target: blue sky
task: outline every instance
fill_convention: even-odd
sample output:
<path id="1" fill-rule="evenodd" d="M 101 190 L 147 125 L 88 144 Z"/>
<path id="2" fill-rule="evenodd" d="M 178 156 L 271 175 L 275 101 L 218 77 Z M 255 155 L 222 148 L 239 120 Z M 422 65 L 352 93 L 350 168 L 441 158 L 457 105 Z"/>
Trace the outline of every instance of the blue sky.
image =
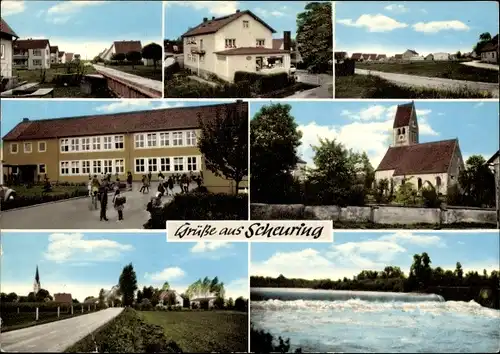
<path id="1" fill-rule="evenodd" d="M 276 32 L 273 37 L 276 38 L 283 38 L 283 31 L 291 31 L 292 38 L 295 38 L 296 28 L 296 18 L 298 13 L 303 12 L 305 5 L 309 2 L 301 1 L 199 1 L 171 1 L 166 2 L 165 13 L 165 39 L 176 39 L 184 33 L 190 28 L 198 25 L 206 18 L 219 17 L 234 13 L 238 9 L 242 11 L 249 10 L 258 16 L 272 27 Z"/>
<path id="2" fill-rule="evenodd" d="M 244 243 L 231 243 L 219 242 L 209 245 L 205 243 L 167 243 L 165 233 L 39 233 L 16 233 L 2 232 L 1 239 L 2 250 L 1 263 L 1 292 L 15 292 L 19 295 L 26 295 L 32 290 L 36 266 L 39 267 L 41 286 L 52 294 L 59 292 L 69 292 L 80 301 L 89 296 L 97 296 L 101 288 L 108 289 L 117 284 L 123 267 L 131 262 L 136 271 L 138 286 L 160 286 L 167 280 L 172 288 L 181 293 L 192 283 L 200 278 L 217 276 L 226 286 L 226 297 L 248 296 L 248 245 Z"/>
<path id="3" fill-rule="evenodd" d="M 22 39 L 31 38 L 48 38 L 52 46 L 57 45 L 59 50 L 81 54 L 82 58 L 86 57 L 90 60 L 105 48 L 109 48 L 113 41 L 128 40 L 141 40 L 143 46 L 153 41 L 162 45 L 162 3 L 158 1 L 2 1 L 1 6 L 2 17 Z"/>
<path id="4" fill-rule="evenodd" d="M 408 49 L 414 49 L 420 54 L 425 55 L 436 52 L 443 52 L 454 53 L 458 51 L 470 52 L 482 32 L 489 32 L 493 36 L 498 33 L 498 2 L 492 1 L 468 1 L 386 2 L 363 2 L 362 6 L 357 2 L 337 2 L 335 7 L 336 17 L 335 35 L 336 51 L 346 51 L 350 54 L 356 52 L 386 54 L 391 55 L 401 53 Z"/>
<path id="5" fill-rule="evenodd" d="M 499 256 L 500 248 L 498 232 L 468 232 L 464 233 L 450 232 L 437 232 L 383 231 L 381 232 L 339 232 L 334 234 L 334 241 L 333 245 L 296 243 L 271 243 L 267 244 L 255 243 L 251 244 L 251 263 L 250 274 L 275 277 L 281 274 L 290 278 L 318 279 L 322 278 L 339 279 L 346 277 L 351 278 L 363 270 L 381 270 L 388 265 L 399 266 L 407 276 L 414 254 L 425 252 L 429 254 L 433 267 L 439 266 L 445 269 L 454 269 L 457 261 L 461 262 L 464 271 L 476 270 L 482 274 L 484 268 L 490 273 L 493 269 L 498 271 L 500 260 Z"/>
<path id="6" fill-rule="evenodd" d="M 373 166 L 377 167 L 392 141 L 392 127 L 397 104 L 403 104 L 411 101 L 383 101 L 371 102 L 367 100 L 354 102 L 335 101 L 297 102 L 287 102 L 293 107 L 291 112 L 303 134 L 302 144 L 298 152 L 305 161 L 311 163 L 313 155 L 310 145 L 317 145 L 318 137 L 331 139 L 335 138 L 349 148 L 359 152 L 366 151 Z M 499 148 L 499 111 L 498 102 L 492 101 L 429 101 L 421 100 L 415 102 L 420 134 L 420 142 L 426 142 L 458 138 L 464 161 L 471 155 L 476 154 L 482 155 L 487 159 L 493 155 Z M 250 109 L 251 118 L 264 105 L 271 101 L 251 102 Z"/>
<path id="7" fill-rule="evenodd" d="M 184 101 L 180 102 L 170 101 L 156 101 L 140 99 L 128 99 L 126 100 L 111 100 L 81 101 L 61 100 L 56 103 L 52 100 L 25 100 L 21 101 L 17 100 L 6 100 L 2 102 L 1 109 L 2 116 L 1 123 L 2 138 L 24 118 L 37 119 L 46 119 L 62 117 L 71 117 L 75 116 L 103 114 L 118 112 L 164 108 L 210 105 L 235 101 Z"/>

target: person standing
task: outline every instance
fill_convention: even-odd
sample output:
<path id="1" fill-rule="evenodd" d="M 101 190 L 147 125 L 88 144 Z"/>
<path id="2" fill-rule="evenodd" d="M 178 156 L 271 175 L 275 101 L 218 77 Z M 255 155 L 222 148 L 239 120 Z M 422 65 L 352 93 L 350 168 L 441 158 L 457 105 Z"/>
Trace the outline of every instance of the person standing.
<path id="1" fill-rule="evenodd" d="M 128 187 L 127 185 L 129 191 L 132 191 L 132 178 L 133 180 L 132 174 L 129 170 L 127 173 L 127 183 Z"/>
<path id="2" fill-rule="evenodd" d="M 118 217 L 118 222 L 121 221 L 123 221 L 123 211 L 125 203 L 125 197 L 121 195 L 120 191 L 118 188 L 115 192 L 113 199 L 113 204 L 116 211 L 117 209 Z"/>
<path id="3" fill-rule="evenodd" d="M 106 215 L 107 209 L 108 199 L 107 188 L 103 186 L 100 192 L 100 221 L 108 221 L 108 219 Z"/>
<path id="4" fill-rule="evenodd" d="M 142 185 L 139 192 L 141 193 L 145 193 L 144 192 L 146 188 L 147 183 L 146 180 L 147 179 L 146 175 L 143 175 L 141 180 L 142 184 Z"/>
<path id="5" fill-rule="evenodd" d="M 174 181 L 172 177 L 173 176 L 169 176 L 167 183 L 168 184 L 168 188 L 170 191 L 170 193 L 173 197 L 174 195 L 173 189 L 174 187 Z M 168 192 L 167 193 L 168 195 Z"/>

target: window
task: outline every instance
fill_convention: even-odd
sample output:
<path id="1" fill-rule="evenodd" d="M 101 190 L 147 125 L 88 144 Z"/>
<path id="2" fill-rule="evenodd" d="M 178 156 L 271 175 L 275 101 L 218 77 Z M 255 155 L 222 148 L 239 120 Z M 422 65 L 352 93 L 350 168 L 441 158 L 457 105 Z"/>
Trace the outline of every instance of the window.
<path id="1" fill-rule="evenodd" d="M 93 174 L 98 175 L 96 174 L 101 174 L 102 172 L 101 160 L 93 160 Z"/>
<path id="2" fill-rule="evenodd" d="M 182 137 L 183 133 L 181 132 L 173 132 L 172 134 L 173 146 L 182 146 L 183 144 Z"/>
<path id="3" fill-rule="evenodd" d="M 418 185 L 418 189 L 419 191 L 422 187 L 422 179 L 420 178 L 419 177 L 417 181 Z"/>
<path id="4" fill-rule="evenodd" d="M 16 166 L 12 166 L 11 169 L 13 175 L 17 175 L 19 171 L 18 172 L 18 167 Z"/>
<path id="5" fill-rule="evenodd" d="M 403 126 L 402 131 L 403 136 L 405 133 L 405 129 Z"/>
<path id="6" fill-rule="evenodd" d="M 197 165 L 197 158 L 195 157 L 187 157 L 187 170 L 190 171 L 196 171 L 198 170 Z"/>
<path id="7" fill-rule="evenodd" d="M 151 172 L 156 172 L 158 171 L 157 160 L 156 158 L 149 158 L 148 161 L 148 171 Z"/>
<path id="8" fill-rule="evenodd" d="M 103 149 L 106 150 L 112 150 L 113 148 L 113 137 L 111 136 L 107 136 L 103 137 Z"/>
<path id="9" fill-rule="evenodd" d="M 188 53 L 187 55 L 187 59 L 188 61 L 192 61 L 192 54 Z"/>
<path id="10" fill-rule="evenodd" d="M 186 134 L 186 145 L 189 146 L 195 146 L 197 145 L 196 132 L 194 131 L 187 131 Z"/>
<path id="11" fill-rule="evenodd" d="M 71 139 L 71 151 L 79 151 L 79 139 L 77 138 L 75 139 Z"/>
<path id="12" fill-rule="evenodd" d="M 174 171 L 179 172 L 184 170 L 183 161 L 183 157 L 174 157 L 173 161 L 174 163 Z"/>
<path id="13" fill-rule="evenodd" d="M 39 164 L 38 167 L 38 174 L 46 174 L 46 165 L 44 164 Z"/>
<path id="14" fill-rule="evenodd" d="M 135 148 L 144 148 L 144 135 L 140 134 L 136 134 L 138 135 L 135 135 Z"/>
<path id="15" fill-rule="evenodd" d="M 398 128 L 397 133 L 399 135 L 401 135 L 401 130 L 402 129 Z"/>
<path id="16" fill-rule="evenodd" d="M 171 145 L 169 143 L 169 133 L 160 133 L 160 146 L 162 147 Z"/>
<path id="17" fill-rule="evenodd" d="M 236 44 L 235 39 L 225 39 L 225 48 L 236 48 Z"/>
<path id="18" fill-rule="evenodd" d="M 41 66 L 42 64 L 42 60 L 38 59 L 35 59 L 32 61 L 34 67 L 35 66 Z"/>
<path id="19" fill-rule="evenodd" d="M 203 39 L 200 39 L 200 43 L 199 48 L 201 50 L 203 50 Z"/>
<path id="20" fill-rule="evenodd" d="M 24 143 L 23 147 L 24 153 L 31 153 L 32 151 L 32 144 L 31 142 L 28 142 Z"/>
<path id="21" fill-rule="evenodd" d="M 69 162 L 60 161 L 62 162 L 60 163 L 61 169 L 61 175 L 68 175 L 69 173 Z"/>
<path id="22" fill-rule="evenodd" d="M 114 137 L 115 143 L 115 149 L 119 150 L 120 149 L 124 149 L 124 137 L 123 135 L 119 135 Z"/>
<path id="23" fill-rule="evenodd" d="M 68 152 L 69 150 L 69 139 L 61 139 L 60 144 L 60 151 L 63 152 Z"/>
<path id="24" fill-rule="evenodd" d="M 156 147 L 157 145 L 157 140 L 156 133 L 151 133 L 147 134 L 147 146 L 150 147 Z"/>
<path id="25" fill-rule="evenodd" d="M 1 56 L 0 58 L 3 59 L 5 58 L 5 45 L 3 44 L 1 44 Z"/>
<path id="26" fill-rule="evenodd" d="M 245 21 L 244 19 L 243 24 L 243 28 L 249 28 L 249 21 Z"/>
<path id="27" fill-rule="evenodd" d="M 115 161 L 115 173 L 118 174 L 124 174 L 125 169 L 124 166 L 124 160 L 122 159 L 118 159 L 116 160 Z"/>
<path id="28" fill-rule="evenodd" d="M 135 172 L 137 173 L 141 173 L 145 172 L 145 163 L 144 159 L 135 159 Z"/>
<path id="29" fill-rule="evenodd" d="M 265 45 L 265 40 L 263 39 L 257 39 L 256 42 L 256 46 L 259 47 L 264 47 Z"/>
<path id="30" fill-rule="evenodd" d="M 81 161 L 82 173 L 82 174 L 86 175 L 90 175 L 91 173 L 91 169 L 90 167 L 91 165 L 89 160 L 83 160 L 85 161 Z"/>
<path id="31" fill-rule="evenodd" d="M 11 143 L 10 146 L 10 152 L 13 154 L 17 154 L 18 152 L 18 144 L 16 143 Z"/>
<path id="32" fill-rule="evenodd" d="M 160 158 L 160 171 L 163 172 L 170 172 L 170 158 L 166 157 L 162 158 Z"/>
<path id="33" fill-rule="evenodd" d="M 441 179 L 438 175 L 436 178 L 436 186 L 439 188 L 441 185 Z"/>
<path id="34" fill-rule="evenodd" d="M 92 140 L 93 144 L 92 145 L 92 150 L 96 151 L 100 151 L 101 141 L 100 137 L 93 137 Z"/>
<path id="35" fill-rule="evenodd" d="M 46 152 L 46 142 L 38 142 L 38 151 L 41 152 Z"/>
<path id="36" fill-rule="evenodd" d="M 90 151 L 91 149 L 91 139 L 89 138 L 82 138 L 81 141 L 81 145 L 82 151 Z"/>
<path id="37" fill-rule="evenodd" d="M 41 50 L 39 49 L 34 49 L 33 52 L 33 56 L 41 56 Z"/>
<path id="38" fill-rule="evenodd" d="M 71 174 L 74 175 L 78 175 L 80 172 L 79 161 L 71 161 Z"/>
<path id="39" fill-rule="evenodd" d="M 104 167 L 103 172 L 106 174 L 111 174 L 113 171 L 113 160 L 104 160 Z"/>

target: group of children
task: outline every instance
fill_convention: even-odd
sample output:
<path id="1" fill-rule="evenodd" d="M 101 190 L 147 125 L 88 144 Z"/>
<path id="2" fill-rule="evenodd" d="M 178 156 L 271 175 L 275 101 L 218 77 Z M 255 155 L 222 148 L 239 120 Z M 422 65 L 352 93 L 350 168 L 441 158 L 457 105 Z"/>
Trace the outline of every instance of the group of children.
<path id="1" fill-rule="evenodd" d="M 112 201 L 114 209 L 117 211 L 118 217 L 117 222 L 124 221 L 123 212 L 124 206 L 126 202 L 126 197 L 121 194 L 119 186 L 119 181 L 118 177 L 116 183 L 112 186 L 109 176 L 104 176 L 100 182 L 95 174 L 93 178 L 89 177 L 88 188 L 90 197 L 99 199 L 100 206 L 100 221 L 108 221 L 107 214 L 106 216 L 108 201 L 108 193 L 110 190 L 114 190 L 114 193 Z"/>

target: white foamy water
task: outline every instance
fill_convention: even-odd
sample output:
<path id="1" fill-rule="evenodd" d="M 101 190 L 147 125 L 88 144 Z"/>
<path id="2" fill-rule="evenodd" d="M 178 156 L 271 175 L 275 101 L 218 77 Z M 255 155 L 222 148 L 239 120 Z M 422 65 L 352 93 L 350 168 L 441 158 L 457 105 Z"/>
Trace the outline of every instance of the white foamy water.
<path id="1" fill-rule="evenodd" d="M 371 301 L 356 299 L 327 301 L 323 300 L 297 300 L 287 301 L 271 300 L 251 301 L 251 320 L 257 329 L 264 329 L 274 335 L 289 338 L 293 349 L 300 347 L 305 352 L 411 352 L 416 353 L 433 352 L 446 353 L 497 352 L 500 348 L 500 311 L 483 307 L 474 302 L 440 301 Z"/>

